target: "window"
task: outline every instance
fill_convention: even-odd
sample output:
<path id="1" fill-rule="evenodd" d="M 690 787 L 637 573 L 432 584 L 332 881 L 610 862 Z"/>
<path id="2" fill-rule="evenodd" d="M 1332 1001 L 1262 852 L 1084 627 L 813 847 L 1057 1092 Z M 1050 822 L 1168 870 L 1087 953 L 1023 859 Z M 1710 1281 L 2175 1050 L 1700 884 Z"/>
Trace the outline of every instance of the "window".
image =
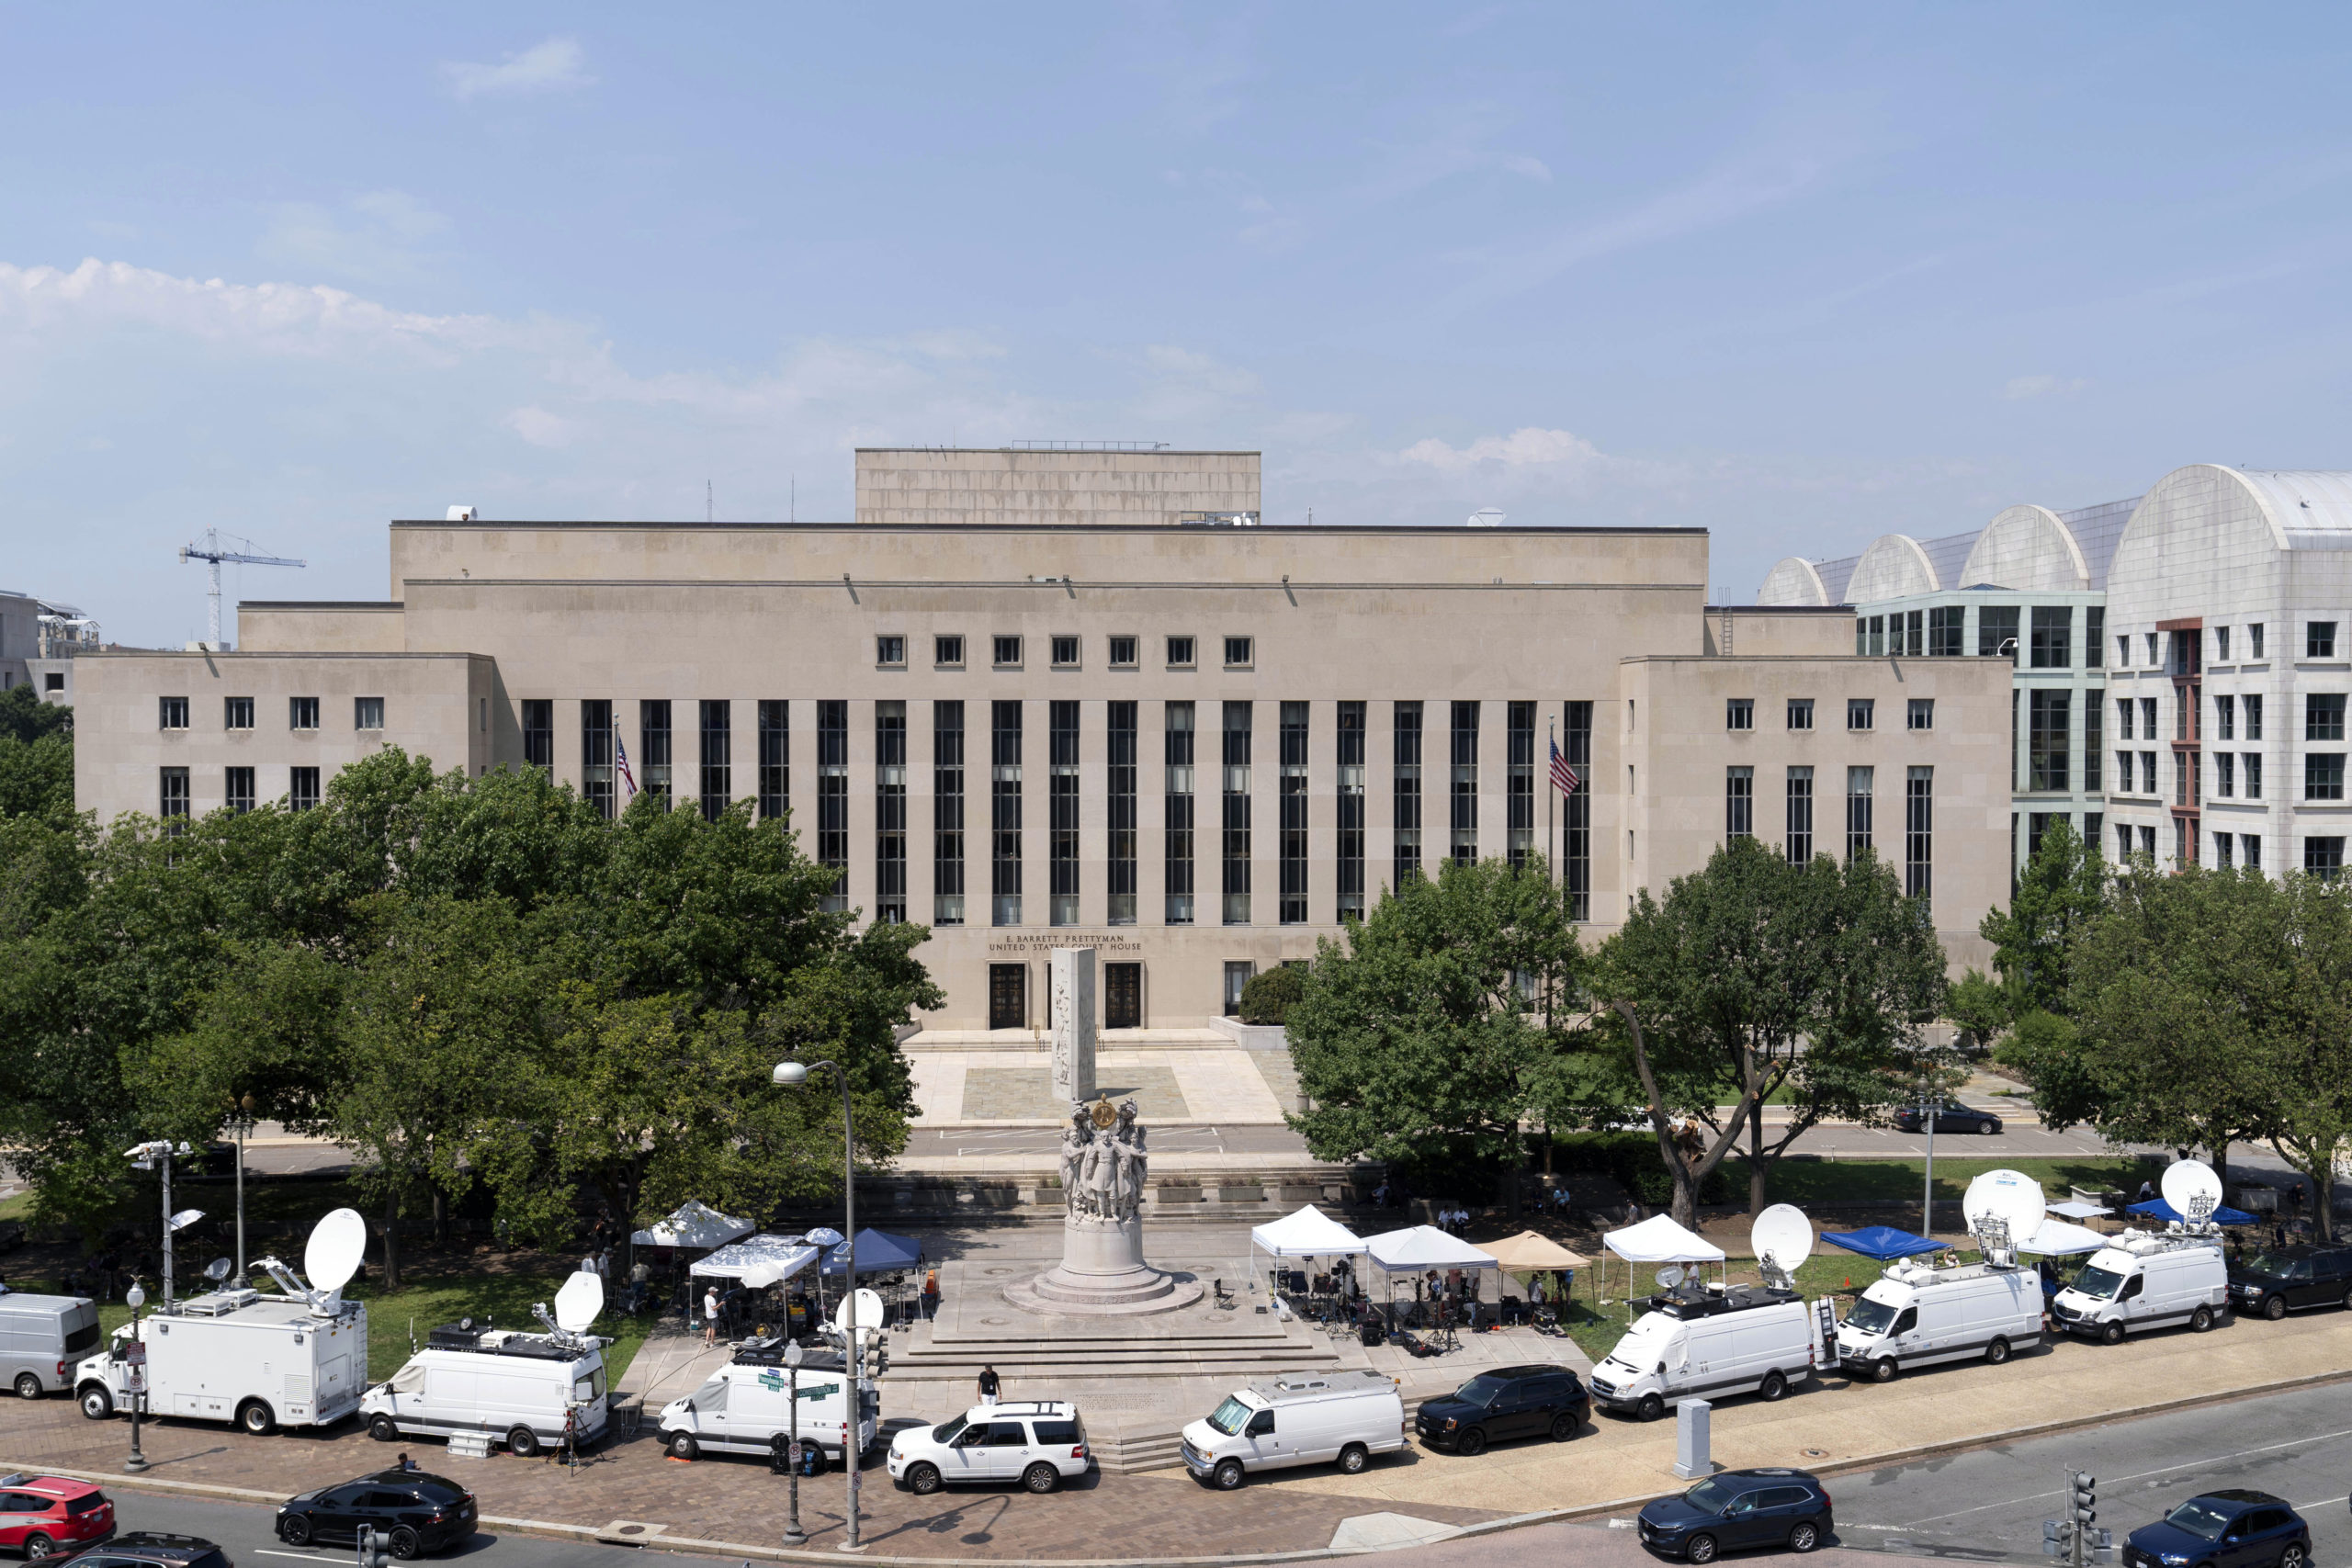
<path id="1" fill-rule="evenodd" d="M 2216 656 L 2219 660 L 2227 661 L 2231 657 L 2231 628 L 2223 626 L 2215 629 L 2216 644 Z M 2227 863 L 2225 859 L 2222 863 Z"/>
<path id="2" fill-rule="evenodd" d="M 1920 657 L 1925 653 L 1924 612 L 1913 610 L 1899 617 L 1890 616 L 1890 653 L 1899 653 L 1910 657 Z M 1902 626 L 1901 647 L 1895 647 L 1895 623 L 1899 619 Z"/>
<path id="3" fill-rule="evenodd" d="M 1861 646 L 1858 646 L 1858 653 L 1865 653 L 1870 657 L 1883 656 L 1885 651 L 1884 623 L 1885 616 L 1872 615 L 1862 626 Z"/>
<path id="4" fill-rule="evenodd" d="M 1366 703 L 1344 700 L 1338 705 L 1337 755 L 1337 915 L 1340 919 L 1361 919 L 1364 912 Z"/>
<path id="5" fill-rule="evenodd" d="M 2007 656 L 2016 660 L 2020 612 L 2018 607 L 1984 605 L 1978 609 L 1977 655 L 1982 656 Z"/>
<path id="6" fill-rule="evenodd" d="M 1586 701 L 1566 703 L 1566 760 L 1577 782 L 1566 797 L 1563 851 L 1565 861 L 1569 919 L 1575 921 L 1588 921 L 1590 918 L 1590 873 L 1589 788 L 1593 703 Z"/>
<path id="7" fill-rule="evenodd" d="M 2257 871 L 2261 869 L 2261 840 L 2259 836 L 2241 834 L 2240 839 L 2242 863 L 2246 869 Z"/>
<path id="8" fill-rule="evenodd" d="M 1753 766 L 1733 766 L 1726 769 L 1725 830 L 1727 841 L 1753 836 Z"/>
<path id="9" fill-rule="evenodd" d="M 2346 695 L 2342 694 L 2309 694 L 2306 697 L 2306 740 L 2342 740 L 2345 737 Z"/>
<path id="10" fill-rule="evenodd" d="M 583 700 L 581 705 L 582 732 L 582 794 L 594 808 L 608 819 L 616 814 L 614 767 L 614 704 L 609 700 Z"/>
<path id="11" fill-rule="evenodd" d="M 297 767 L 290 770 L 288 799 L 290 808 L 296 811 L 311 809 L 319 806 L 321 795 L 321 770 L 316 767 Z"/>
<path id="12" fill-rule="evenodd" d="M 2128 667 L 2129 663 L 2130 638 L 2128 634 L 2118 634 L 2115 637 L 2117 648 L 2117 667 Z M 2119 829 L 2119 833 L 2128 833 L 2128 829 Z"/>
<path id="13" fill-rule="evenodd" d="M 965 922 L 965 705 L 960 701 L 933 702 L 933 925 L 962 926 Z"/>
<path id="14" fill-rule="evenodd" d="M 1531 702 L 1511 702 L 1507 706 L 1507 799 L 1506 852 L 1509 863 L 1515 869 L 1526 868 L 1533 859 L 1534 734 L 1535 705 Z"/>
<path id="15" fill-rule="evenodd" d="M 2172 755 L 2174 784 L 2174 805 L 2186 806 L 2193 804 L 2190 773 L 2192 760 L 2196 754 L 2175 751 Z"/>
<path id="16" fill-rule="evenodd" d="M 2144 826 L 2139 829 L 2139 853 L 2152 857 L 2155 854 L 2155 829 L 2151 826 Z"/>
<path id="17" fill-rule="evenodd" d="M 2159 738 L 2157 720 L 2157 699 L 2143 696 L 2140 701 L 2142 718 L 2142 735 L 2144 739 L 2154 739 Z"/>
<path id="18" fill-rule="evenodd" d="M 789 710 L 786 699 L 763 699 L 759 701 L 757 712 L 758 736 L 758 811 L 762 822 L 784 820 L 788 810 L 789 777 Z"/>
<path id="19" fill-rule="evenodd" d="M 43 677 L 43 693 L 62 693 L 64 689 L 64 677 L 62 671 L 45 671 Z"/>
<path id="20" fill-rule="evenodd" d="M 1138 963 L 1113 963 L 1105 964 L 1104 1028 L 1109 1029 L 1140 1029 L 1143 1025 L 1142 964 Z"/>
<path id="21" fill-rule="evenodd" d="M 1224 1013 L 1229 1017 L 1239 1012 L 1241 996 L 1249 981 L 1255 974 L 1255 964 L 1246 961 L 1227 961 L 1224 964 Z M 1252 1419 L 1251 1430 L 1272 1432 L 1273 1426 L 1271 1411 L 1261 1411 Z"/>
<path id="22" fill-rule="evenodd" d="M 249 730 L 254 728 L 254 700 L 251 697 L 229 697 L 224 700 L 224 728 L 230 730 Z"/>
<path id="23" fill-rule="evenodd" d="M 2245 739 L 2248 740 L 2259 740 L 2263 739 L 2264 698 L 2258 694 L 2244 694 L 2241 701 L 2244 720 Z M 2153 736 L 2154 730 L 2152 724 L 2148 732 Z M 2154 705 L 2149 705 L 2151 714 Z"/>
<path id="24" fill-rule="evenodd" d="M 668 803 L 672 795 L 673 746 L 673 704 L 667 700 L 643 700 L 639 701 L 640 747 L 638 759 L 640 788 Z"/>
<path id="25" fill-rule="evenodd" d="M 294 697 L 289 699 L 289 728 L 298 731 L 312 731 L 320 728 L 320 700 L 316 697 Z"/>
<path id="26" fill-rule="evenodd" d="M 1281 783 L 1280 866 L 1281 889 L 1280 921 L 1285 925 L 1305 924 L 1308 918 L 1308 784 L 1309 705 L 1304 701 L 1283 702 L 1280 710 Z"/>
<path id="27" fill-rule="evenodd" d="M 2175 675 L 2195 675 L 2202 671 L 2202 630 L 2190 629 L 2168 633 L 2169 658 L 2168 664 L 2169 672 Z"/>
<path id="28" fill-rule="evenodd" d="M 1480 705 L 1476 702 L 1456 701 L 1451 704 L 1450 857 L 1456 864 L 1474 864 L 1477 858 L 1478 805 L 1478 751 Z"/>
<path id="29" fill-rule="evenodd" d="M 989 964 L 989 1025 L 991 1030 L 1025 1027 L 1027 1021 L 1025 999 L 1026 964 L 1015 963 Z"/>
<path id="30" fill-rule="evenodd" d="M 1846 807 L 1846 855 L 1849 861 L 1872 848 L 1874 770 L 1865 766 L 1849 766 L 1847 771 L 1848 784 Z"/>
<path id="31" fill-rule="evenodd" d="M 539 768 L 544 773 L 552 772 L 553 731 L 552 701 L 548 699 L 524 699 L 521 704 L 523 750 L 526 765 Z"/>
<path id="32" fill-rule="evenodd" d="M 849 826 L 848 821 L 848 703 L 843 700 L 821 700 L 817 703 L 817 859 L 821 865 L 833 869 L 838 874 L 829 891 L 820 899 L 820 908 L 833 913 L 848 909 Z"/>
<path id="33" fill-rule="evenodd" d="M 2133 720 L 2134 704 L 2132 698 L 2118 698 L 2116 704 L 2118 717 L 2118 737 L 2122 739 L 2133 739 L 2134 732 Z"/>
<path id="34" fill-rule="evenodd" d="M 2040 813 L 2029 813 L 2027 857 L 2030 862 L 2038 853 L 2052 821 L 2064 819 L 2065 814 Z"/>
<path id="35" fill-rule="evenodd" d="M 939 636 L 934 637 L 934 664 L 943 668 L 961 668 L 965 661 L 964 638 L 960 636 Z"/>
<path id="36" fill-rule="evenodd" d="M 2345 757 L 2344 753 L 2307 753 L 2304 798 L 2308 800 L 2344 800 L 2344 768 Z"/>
<path id="37" fill-rule="evenodd" d="M 1053 667 L 1060 669 L 1074 669 L 1080 665 L 1080 637 L 1074 636 L 1057 636 L 1051 637 L 1051 657 Z"/>
<path id="38" fill-rule="evenodd" d="M 255 769 L 248 767 L 229 767 L 225 771 L 224 800 L 226 807 L 232 814 L 240 815 L 253 811 L 255 805 Z"/>
<path id="39" fill-rule="evenodd" d="M 1934 727 L 1934 698 L 1911 698 L 1907 700 L 1906 727 L 1909 730 L 1931 730 Z"/>
<path id="40" fill-rule="evenodd" d="M 1165 924 L 1190 925 L 1194 919 L 1195 705 L 1186 701 L 1165 704 L 1164 725 Z"/>
<path id="41" fill-rule="evenodd" d="M 699 704 L 700 752 L 699 803 L 706 820 L 716 821 L 727 809 L 731 800 L 731 702 L 723 700 L 702 700 Z M 845 868 L 847 858 L 845 822 L 842 826 L 844 836 L 840 862 Z M 845 755 L 842 779 L 842 806 L 846 808 Z M 845 754 L 846 724 L 844 710 L 842 725 Z"/>
<path id="42" fill-rule="evenodd" d="M 2031 614 L 2030 666 L 2039 669 L 2064 669 L 2072 666 L 2071 646 L 2073 606 L 2033 606 Z"/>
<path id="43" fill-rule="evenodd" d="M 2265 627 L 2262 623 L 2248 624 L 2246 628 L 2249 658 L 2259 660 L 2265 657 Z"/>
<path id="44" fill-rule="evenodd" d="M 2232 798 L 2235 793 L 2235 757 L 2230 752 L 2217 752 L 2215 756 L 2216 765 L 2216 795 L 2222 798 Z"/>
<path id="45" fill-rule="evenodd" d="M 1932 890 L 1933 767 L 1914 765 L 1907 768 L 1905 829 L 1905 891 L 1909 897 L 1929 899 Z"/>
<path id="46" fill-rule="evenodd" d="M 381 696 L 355 698 L 355 730 L 381 730 L 384 727 L 384 700 Z"/>
<path id="47" fill-rule="evenodd" d="M 2214 698 L 2216 721 L 2215 729 L 2217 739 L 2235 739 L 2235 701 L 2232 695 L 2218 695 Z"/>
<path id="48" fill-rule="evenodd" d="M 189 699 L 185 696 L 166 696 L 159 698 L 159 728 L 166 730 L 184 730 L 189 728 Z"/>
<path id="49" fill-rule="evenodd" d="M 874 919 L 881 923 L 904 923 L 907 919 L 907 739 L 906 703 L 899 700 L 883 700 L 876 703 L 876 872 Z"/>
<path id="50" fill-rule="evenodd" d="M 1221 785 L 1222 829 L 1222 922 L 1228 925 L 1247 925 L 1250 917 L 1250 776 L 1253 705 L 1247 702 L 1227 702 L 1222 705 L 1222 764 Z"/>
<path id="51" fill-rule="evenodd" d="M 1107 921 L 1113 925 L 1134 925 L 1137 919 L 1137 837 L 1138 705 L 1133 701 L 1114 701 L 1105 705 L 1108 761 L 1107 792 Z"/>
<path id="52" fill-rule="evenodd" d="M 2096 736 L 2090 732 L 2086 725 L 2086 742 L 2084 752 L 2082 789 L 2087 794 L 2098 794 L 2103 790 L 2102 769 L 2102 750 Z M 2089 705 L 2097 702 L 2095 695 L 2086 703 L 2086 717 L 2096 715 L 2096 707 Z"/>
<path id="53" fill-rule="evenodd" d="M 2149 751 L 2139 752 L 2142 764 L 2142 792 L 2150 795 L 2159 794 L 2161 787 L 2159 782 L 2156 764 L 2156 753 Z"/>
<path id="54" fill-rule="evenodd" d="M 2306 625 L 2306 649 L 2305 658 L 2314 660 L 2334 659 L 2335 652 L 2336 622 L 2329 621 L 2312 621 Z"/>
<path id="55" fill-rule="evenodd" d="M 1227 668 L 1249 668 L 1252 662 L 1252 639 L 1246 637 L 1228 637 L 1224 638 L 1224 663 Z"/>
<path id="56" fill-rule="evenodd" d="M 906 661 L 906 645 L 903 636 L 876 636 L 876 661 L 878 666 L 902 668 Z"/>
<path id="57" fill-rule="evenodd" d="M 2104 817 L 2102 813 L 2086 813 L 2084 819 L 2085 828 L 2082 840 L 2086 853 L 2093 856 L 2102 855 L 2104 852 Z"/>
<path id="58" fill-rule="evenodd" d="M 1018 926 L 1022 919 L 1023 740 L 1023 707 L 1018 700 L 1000 700 L 991 702 L 991 922 L 998 927 Z"/>
<path id="59" fill-rule="evenodd" d="M 1962 652 L 1965 609 L 1962 605 L 1932 606 L 1928 612 L 1928 653 L 1929 657 L 1958 657 Z"/>
<path id="60" fill-rule="evenodd" d="M 2035 791 L 2063 791 L 2068 789 L 2072 692 L 2063 689 L 2034 689 L 2029 695 L 2029 789 Z"/>
<path id="61" fill-rule="evenodd" d="M 2247 753 L 2241 756 L 2244 788 L 2244 797 L 2249 800 L 2262 799 L 2262 756 L 2258 753 Z"/>
<path id="62" fill-rule="evenodd" d="M 2133 752 L 2120 750 L 2117 754 L 2118 774 L 2118 788 L 2120 793 L 2130 794 L 2134 792 L 2133 780 Z"/>
<path id="63" fill-rule="evenodd" d="M 2143 633 L 2145 658 L 2144 662 L 2150 666 L 2154 666 L 2157 662 L 2158 634 L 2154 632 Z"/>
<path id="64" fill-rule="evenodd" d="M 1423 705 L 1419 702 L 1400 702 L 1394 704 L 1393 824 L 1393 886 L 1401 888 L 1408 878 L 1419 874 L 1421 862 L 1421 756 Z"/>
<path id="65" fill-rule="evenodd" d="M 1786 782 L 1786 855 L 1792 864 L 1803 865 L 1811 860 L 1813 841 L 1813 769 L 1808 766 L 1792 766 L 1788 769 Z"/>
<path id="66" fill-rule="evenodd" d="M 2086 668 L 2101 669 L 2103 662 L 2104 627 L 2104 608 L 2100 606 L 2086 606 L 2084 611 L 2085 622 L 2084 648 Z M 2226 642 L 2223 649 L 2226 656 Z"/>
<path id="67" fill-rule="evenodd" d="M 2343 867 L 2344 838 L 2340 836 L 2306 838 L 2304 849 L 2304 872 L 2324 881 L 2332 882 L 2339 876 Z"/>
<path id="68" fill-rule="evenodd" d="M 1017 636 L 997 636 L 992 638 L 992 662 L 994 667 L 1001 669 L 1022 667 L 1022 638 Z"/>
<path id="69" fill-rule="evenodd" d="M 1137 649 L 1138 639 L 1132 636 L 1114 636 L 1109 640 L 1109 656 L 1111 666 L 1115 669 L 1133 669 L 1138 665 Z"/>
<path id="70" fill-rule="evenodd" d="M 1848 701 L 1848 727 L 1850 731 L 1867 731 L 1874 728 L 1874 699 L 1861 698 L 1852 698 Z"/>
<path id="71" fill-rule="evenodd" d="M 185 767 L 164 767 L 160 770 L 160 792 L 159 813 L 167 832 L 177 833 L 183 830 L 191 813 L 189 771 Z"/>
<path id="72" fill-rule="evenodd" d="M 1049 704 L 1048 806 L 1049 895 L 1048 925 L 1073 926 L 1080 920 L 1080 705 L 1076 700 L 1059 700 Z"/>
<path id="73" fill-rule="evenodd" d="M 1190 637 L 1169 637 L 1166 640 L 1167 665 L 1172 669 L 1191 669 L 1195 664 L 1195 639 Z"/>
<path id="74" fill-rule="evenodd" d="M 1753 728 L 1753 699 L 1726 699 L 1726 730 L 1748 730 Z"/>
<path id="75" fill-rule="evenodd" d="M 1786 705 L 1786 727 L 1791 730 L 1810 730 L 1814 728 L 1814 713 L 1815 704 L 1813 699 L 1789 699 Z"/>

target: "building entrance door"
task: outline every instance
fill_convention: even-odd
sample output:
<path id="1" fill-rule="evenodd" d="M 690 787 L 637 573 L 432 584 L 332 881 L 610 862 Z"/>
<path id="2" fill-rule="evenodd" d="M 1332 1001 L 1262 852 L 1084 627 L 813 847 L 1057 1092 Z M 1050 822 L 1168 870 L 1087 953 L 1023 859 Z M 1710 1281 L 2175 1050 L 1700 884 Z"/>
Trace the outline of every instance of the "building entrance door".
<path id="1" fill-rule="evenodd" d="M 990 1029 L 1023 1028 L 1027 1026 L 1025 989 L 1026 965 L 1018 964 L 989 965 L 989 1016 Z"/>
<path id="2" fill-rule="evenodd" d="M 1141 963 L 1113 963 L 1105 965 L 1105 1029 L 1140 1029 L 1143 1025 Z"/>

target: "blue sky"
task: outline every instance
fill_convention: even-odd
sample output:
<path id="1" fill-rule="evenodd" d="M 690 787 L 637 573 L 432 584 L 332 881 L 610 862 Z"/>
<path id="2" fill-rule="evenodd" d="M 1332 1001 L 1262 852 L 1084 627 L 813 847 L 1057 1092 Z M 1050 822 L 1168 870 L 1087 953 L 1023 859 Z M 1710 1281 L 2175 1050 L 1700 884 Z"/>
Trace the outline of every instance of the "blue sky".
<path id="1" fill-rule="evenodd" d="M 202 577 L 175 549 L 210 525 L 312 564 L 232 576 L 249 597 L 381 597 L 385 521 L 470 502 L 490 517 L 701 517 L 708 481 L 720 518 L 846 517 L 854 446 L 1100 437 L 1265 450 L 1269 520 L 1453 524 L 1482 505 L 1529 522 L 1702 525 L 1713 530 L 1713 580 L 1742 601 L 1778 556 L 1849 553 L 1883 530 L 1953 533 L 2021 500 L 2067 507 L 2133 494 L 2182 462 L 2352 467 L 2346 431 L 2352 177 L 2346 13 L 2337 9 L 1826 6 L 1069 7 L 0 6 L 0 583 L 79 603 L 121 641 L 171 644 L 202 632 Z"/>

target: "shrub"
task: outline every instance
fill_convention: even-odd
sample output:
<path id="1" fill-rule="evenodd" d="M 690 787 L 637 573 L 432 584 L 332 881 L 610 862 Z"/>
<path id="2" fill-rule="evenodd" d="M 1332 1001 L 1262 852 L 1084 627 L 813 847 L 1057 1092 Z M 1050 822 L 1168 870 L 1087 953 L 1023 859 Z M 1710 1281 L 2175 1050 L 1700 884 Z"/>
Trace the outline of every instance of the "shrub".
<path id="1" fill-rule="evenodd" d="M 1303 991 L 1303 965 L 1281 964 L 1252 976 L 1244 987 L 1239 1004 L 1239 1016 L 1244 1023 L 1254 1025 L 1281 1025 L 1285 1022 L 1289 1008 L 1297 1001 Z"/>

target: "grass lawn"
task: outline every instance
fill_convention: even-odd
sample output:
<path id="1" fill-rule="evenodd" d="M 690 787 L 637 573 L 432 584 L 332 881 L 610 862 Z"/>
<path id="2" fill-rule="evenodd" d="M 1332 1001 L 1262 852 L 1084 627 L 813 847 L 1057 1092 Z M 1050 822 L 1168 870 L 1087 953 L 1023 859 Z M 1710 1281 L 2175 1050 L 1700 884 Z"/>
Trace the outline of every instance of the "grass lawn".
<path id="1" fill-rule="evenodd" d="M 1836 1160 L 1788 1157 L 1777 1161 L 1767 1181 L 1770 1201 L 1804 1206 L 1836 1201 L 1919 1201 L 1924 1185 L 1924 1158 L 1871 1158 Z M 1937 1201 L 1958 1201 L 1973 1178 L 1996 1168 L 2015 1170 L 2040 1182 L 2052 1201 L 2064 1200 L 2070 1186 L 2133 1191 L 2151 1170 L 2134 1156 L 2071 1156 L 2031 1158 L 2006 1158 L 1974 1153 L 1982 1143 L 1971 1140 L 1967 1156 L 1939 1155 L 1935 1163 Z M 1749 1177 L 1746 1160 L 1727 1157 L 1723 1167 L 1735 1196 L 1744 1199 Z"/>

